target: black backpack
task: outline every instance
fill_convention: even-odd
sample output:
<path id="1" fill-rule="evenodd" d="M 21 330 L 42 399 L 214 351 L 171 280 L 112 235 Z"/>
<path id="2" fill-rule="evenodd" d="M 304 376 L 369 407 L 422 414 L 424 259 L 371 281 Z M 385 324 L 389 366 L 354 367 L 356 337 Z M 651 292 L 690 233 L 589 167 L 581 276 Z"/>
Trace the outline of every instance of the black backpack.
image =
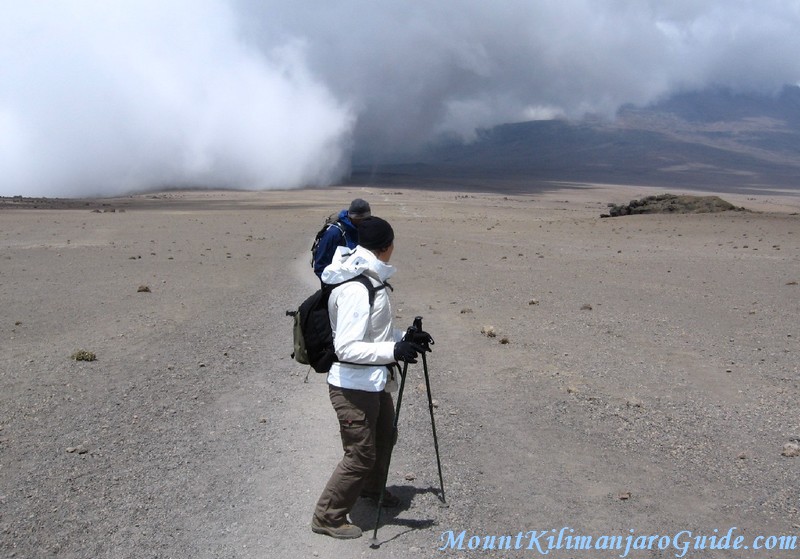
<path id="1" fill-rule="evenodd" d="M 341 235 L 340 245 L 345 245 L 346 243 L 345 232 L 344 227 L 339 220 L 339 215 L 338 212 L 332 214 L 327 217 L 321 229 L 317 233 L 311 247 L 311 267 L 314 268 L 317 257 L 316 252 L 320 242 L 326 231 L 331 227 L 335 227 L 340 231 Z"/>
<path id="2" fill-rule="evenodd" d="M 328 302 L 331 291 L 338 286 L 354 281 L 362 283 L 368 290 L 370 308 L 373 304 L 376 292 L 387 287 L 386 283 L 375 287 L 367 276 L 360 275 L 356 277 L 337 284 L 323 284 L 323 287 L 307 298 L 299 307 L 297 311 L 286 311 L 286 316 L 294 316 L 293 335 L 294 350 L 291 356 L 301 364 L 309 364 L 317 373 L 327 373 L 334 362 L 338 361 L 333 344 L 333 336 L 328 309 Z"/>

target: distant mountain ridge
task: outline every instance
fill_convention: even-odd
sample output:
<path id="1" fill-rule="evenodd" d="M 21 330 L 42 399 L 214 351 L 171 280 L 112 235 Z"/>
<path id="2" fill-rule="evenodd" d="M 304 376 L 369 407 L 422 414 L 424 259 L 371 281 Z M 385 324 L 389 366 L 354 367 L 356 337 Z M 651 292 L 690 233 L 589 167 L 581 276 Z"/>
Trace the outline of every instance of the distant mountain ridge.
<path id="1" fill-rule="evenodd" d="M 800 190 L 800 87 L 788 86 L 774 97 L 735 93 L 722 89 L 676 95 L 660 103 L 644 108 L 623 106 L 613 121 L 599 119 L 534 121 L 501 125 L 480 131 L 477 140 L 469 144 L 451 143 L 432 146 L 417 156 L 412 163 L 387 160 L 371 165 L 354 165 L 353 178 L 356 182 L 391 183 L 426 181 L 442 185 L 463 184 L 479 187 L 491 183 L 505 183 L 523 190 L 552 182 L 589 182 L 745 192 L 778 189 Z"/>

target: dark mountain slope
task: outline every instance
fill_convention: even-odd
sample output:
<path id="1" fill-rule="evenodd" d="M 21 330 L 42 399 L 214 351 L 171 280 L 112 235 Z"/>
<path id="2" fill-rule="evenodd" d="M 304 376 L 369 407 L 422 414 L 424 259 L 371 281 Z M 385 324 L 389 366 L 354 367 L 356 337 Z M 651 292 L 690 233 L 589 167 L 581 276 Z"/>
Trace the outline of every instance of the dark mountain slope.
<path id="1" fill-rule="evenodd" d="M 725 90 L 681 94 L 654 106 L 644 108 L 622 107 L 613 123 L 593 118 L 578 122 L 559 120 L 506 124 L 480 131 L 477 140 L 469 144 L 453 143 L 435 145 L 417 156 L 413 164 L 400 164 L 389 159 L 370 166 L 355 166 L 353 179 L 365 182 L 465 181 L 485 186 L 493 182 L 530 183 L 532 189 L 551 181 L 612 183 L 737 191 L 756 189 L 800 189 L 800 87 L 787 87 L 776 97 L 737 95 Z"/>

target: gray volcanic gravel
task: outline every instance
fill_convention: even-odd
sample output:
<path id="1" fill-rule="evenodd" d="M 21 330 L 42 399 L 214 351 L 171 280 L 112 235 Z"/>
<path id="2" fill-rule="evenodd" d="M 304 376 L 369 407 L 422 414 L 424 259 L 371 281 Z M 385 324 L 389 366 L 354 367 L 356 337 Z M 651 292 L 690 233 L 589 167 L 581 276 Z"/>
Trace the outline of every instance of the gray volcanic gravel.
<path id="1" fill-rule="evenodd" d="M 607 536 L 735 533 L 746 538 L 799 535 L 800 458 L 783 450 L 800 439 L 797 317 L 800 312 L 800 203 L 796 197 L 720 195 L 744 211 L 689 215 L 641 215 L 599 219 L 606 206 L 653 194 L 651 189 L 582 187 L 567 191 L 511 195 L 365 187 L 263 192 L 174 192 L 31 207 L 0 206 L 0 340 L 0 553 L 21 558 L 534 557 L 535 549 L 483 549 L 490 537 L 528 533 Z M 405 328 L 418 314 L 436 341 L 429 362 L 447 503 L 442 505 L 421 365 L 410 366 L 389 483 L 404 505 L 383 515 L 378 550 L 368 547 L 376 510 L 360 501 L 351 517 L 367 532 L 361 540 L 337 541 L 310 532 L 313 505 L 342 450 L 324 379 L 291 359 L 291 321 L 285 315 L 317 286 L 308 262 L 309 241 L 326 215 L 363 197 L 396 229 L 393 306 L 398 327 Z M 790 557 L 797 551 L 711 550 L 687 552 L 687 557 Z M 553 549 L 548 557 L 618 557 L 622 551 Z M 632 551 L 631 557 L 674 557 L 675 548 Z M 464 530 L 464 549 L 438 549 Z M 94 362 L 71 358 L 79 349 L 96 354 Z"/>

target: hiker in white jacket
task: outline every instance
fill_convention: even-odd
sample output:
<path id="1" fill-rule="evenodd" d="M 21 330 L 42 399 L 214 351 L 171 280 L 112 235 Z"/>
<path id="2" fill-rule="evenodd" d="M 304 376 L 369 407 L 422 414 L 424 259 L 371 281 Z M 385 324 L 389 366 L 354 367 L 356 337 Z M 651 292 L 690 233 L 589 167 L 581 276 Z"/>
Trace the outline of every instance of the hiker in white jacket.
<path id="1" fill-rule="evenodd" d="M 360 495 L 378 502 L 386 473 L 394 429 L 394 402 L 386 387 L 397 361 L 413 362 L 423 346 L 411 340 L 403 341 L 403 331 L 393 328 L 391 305 L 385 282 L 395 273 L 395 268 L 388 264 L 394 249 L 394 233 L 387 221 L 372 216 L 359 223 L 359 245 L 353 250 L 340 246 L 333 261 L 323 272 L 321 278 L 324 283 L 337 284 L 365 274 L 375 287 L 374 300 L 370 305 L 370 290 L 359 282 L 348 282 L 332 290 L 328 305 L 338 362 L 333 363 L 327 377 L 330 398 L 339 421 L 344 455 L 331 476 L 317 503 L 312 521 L 312 531 L 343 539 L 361 537 L 361 528 L 349 523 L 347 516 Z M 383 506 L 397 506 L 400 500 L 386 491 L 383 498 Z"/>

